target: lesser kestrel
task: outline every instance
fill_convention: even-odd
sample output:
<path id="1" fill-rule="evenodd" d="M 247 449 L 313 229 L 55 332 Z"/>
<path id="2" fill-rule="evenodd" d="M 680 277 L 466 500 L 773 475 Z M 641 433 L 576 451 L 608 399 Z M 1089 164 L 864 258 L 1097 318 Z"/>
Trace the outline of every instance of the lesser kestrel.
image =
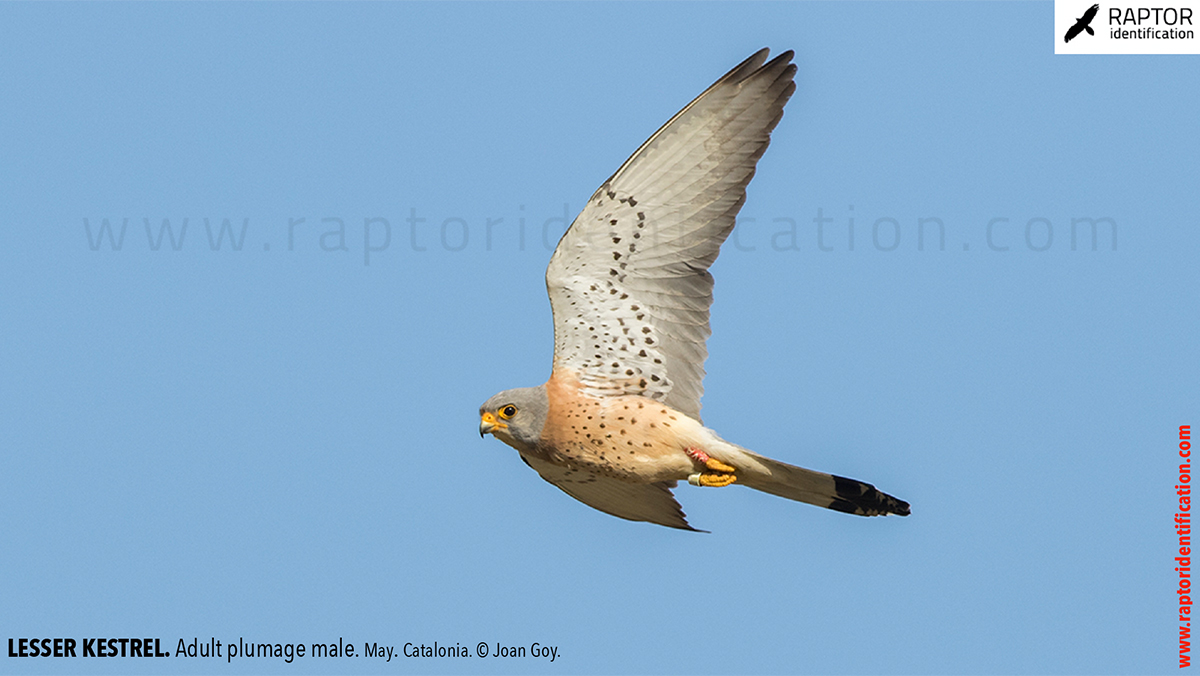
<path id="1" fill-rule="evenodd" d="M 520 457 L 546 480 L 580 501 L 617 517 L 692 530 L 671 491 L 683 479 L 696 486 L 717 487 L 738 484 L 786 498 L 857 515 L 909 515 L 909 504 L 856 480 L 813 471 L 767 458 L 724 440 L 699 420 L 713 281 L 708 271 L 733 226 L 756 166 L 795 86 L 791 50 L 768 62 L 765 48 L 731 70 L 655 132 L 595 193 L 556 247 L 545 276 L 556 328 L 552 376 L 541 386 L 503 391 L 487 400 L 480 409 L 480 435 L 489 433 L 519 451 Z"/>

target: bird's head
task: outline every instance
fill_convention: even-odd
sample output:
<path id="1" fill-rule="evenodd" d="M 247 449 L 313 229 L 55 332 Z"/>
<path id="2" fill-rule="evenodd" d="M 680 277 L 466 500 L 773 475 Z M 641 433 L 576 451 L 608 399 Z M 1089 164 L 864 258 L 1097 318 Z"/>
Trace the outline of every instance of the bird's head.
<path id="1" fill-rule="evenodd" d="M 480 435 L 490 434 L 519 450 L 536 446 L 541 437 L 542 431 L 548 412 L 548 399 L 544 386 L 506 390 L 491 397 L 480 408 Z"/>

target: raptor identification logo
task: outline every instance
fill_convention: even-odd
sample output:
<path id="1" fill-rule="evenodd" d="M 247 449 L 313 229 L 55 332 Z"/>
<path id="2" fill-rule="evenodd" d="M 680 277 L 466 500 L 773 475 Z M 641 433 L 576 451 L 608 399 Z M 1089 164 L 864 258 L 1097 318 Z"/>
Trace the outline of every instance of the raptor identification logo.
<path id="1" fill-rule="evenodd" d="M 1054 54 L 1200 54 L 1200 41 L 1197 37 L 1200 20 L 1200 0 L 1118 0 L 1095 3 L 1088 0 L 1055 0 L 1054 41 Z"/>

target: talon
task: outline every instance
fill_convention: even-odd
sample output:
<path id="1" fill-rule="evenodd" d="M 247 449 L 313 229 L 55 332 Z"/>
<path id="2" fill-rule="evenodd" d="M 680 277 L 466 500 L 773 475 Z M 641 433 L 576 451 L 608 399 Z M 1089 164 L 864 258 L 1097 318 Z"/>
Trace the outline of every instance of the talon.
<path id="1" fill-rule="evenodd" d="M 735 473 L 736 469 L 712 457 L 702 450 L 694 447 L 689 447 L 684 450 L 689 456 L 695 460 L 704 464 L 709 469 L 721 473 Z"/>
<path id="2" fill-rule="evenodd" d="M 736 475 L 727 473 L 694 473 L 688 477 L 689 484 L 704 487 L 724 487 L 736 482 Z"/>
<path id="3" fill-rule="evenodd" d="M 709 458 L 705 463 L 707 468 L 716 472 L 731 474 L 737 471 L 735 468 L 724 463 L 714 458 Z"/>

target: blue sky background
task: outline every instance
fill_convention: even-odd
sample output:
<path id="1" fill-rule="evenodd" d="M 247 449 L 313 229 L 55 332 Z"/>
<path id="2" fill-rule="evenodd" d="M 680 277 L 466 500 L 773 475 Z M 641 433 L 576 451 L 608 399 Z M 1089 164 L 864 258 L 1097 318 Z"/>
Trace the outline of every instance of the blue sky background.
<path id="1" fill-rule="evenodd" d="M 1172 517 L 1176 427 L 1197 424 L 1199 57 L 1054 56 L 1051 3 L 575 4 L 0 4 L 0 637 L 120 636 L 297 642 L 557 645 L 557 660 L 478 660 L 66 660 L 0 659 L 2 673 L 1163 673 L 1177 670 Z M 477 437 L 477 405 L 499 389 L 541 383 L 549 373 L 553 331 L 542 279 L 552 244 L 588 196 L 651 132 L 730 67 L 761 47 L 797 50 L 797 90 L 750 187 L 742 221 L 717 263 L 704 422 L 732 441 L 789 462 L 866 480 L 914 504 L 911 518 L 859 519 L 738 488 L 677 491 L 699 535 L 619 520 L 589 509 L 537 478 L 506 445 Z M 1095 252 L 1084 226 L 1072 248 L 1071 219 L 1104 217 L 1117 223 L 1116 245 L 1104 226 Z M 225 218 L 241 242 L 212 245 Z M 944 223 L 944 247 L 931 224 L 918 247 L 918 220 Z M 179 241 L 152 245 L 165 218 Z M 124 240 L 99 239 L 104 218 Z M 817 211 L 831 220 L 818 248 Z"/>

